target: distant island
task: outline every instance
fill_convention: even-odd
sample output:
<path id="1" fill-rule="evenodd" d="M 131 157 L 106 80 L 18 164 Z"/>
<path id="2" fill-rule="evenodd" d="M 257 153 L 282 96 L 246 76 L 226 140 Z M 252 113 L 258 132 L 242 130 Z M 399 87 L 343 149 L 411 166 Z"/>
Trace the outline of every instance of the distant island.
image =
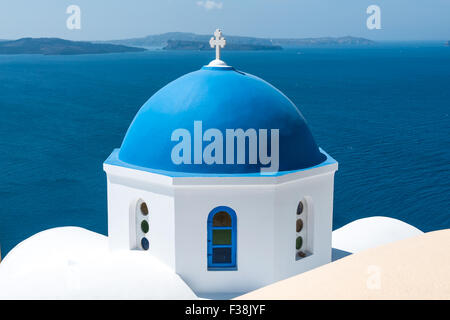
<path id="1" fill-rule="evenodd" d="M 136 52 L 144 51 L 148 48 L 157 48 L 165 50 L 214 50 L 209 46 L 210 35 L 200 35 L 192 33 L 171 32 L 157 35 L 150 35 L 146 37 L 120 40 L 102 41 L 89 42 L 85 41 L 73 41 L 56 38 L 23 38 L 16 40 L 0 40 L 0 54 L 28 54 L 61 55 L 96 54 L 113 53 Z M 268 50 L 279 50 L 290 47 L 319 46 L 364 46 L 376 44 L 375 42 L 364 38 L 348 37 L 330 37 L 298 39 L 294 38 L 259 38 L 239 36 L 226 36 L 227 44 L 224 50 L 233 50 L 238 51 L 247 50 L 251 51 Z"/>
<path id="2" fill-rule="evenodd" d="M 375 42 L 368 39 L 348 36 L 344 37 L 297 38 L 260 38 L 240 36 L 234 36 L 226 35 L 227 45 L 223 50 L 278 50 L 289 47 L 318 46 L 364 46 L 376 44 Z M 208 50 L 211 35 L 202 35 L 191 33 L 175 32 L 163 33 L 165 34 L 151 35 L 140 38 L 135 38 L 119 40 L 103 41 L 99 43 L 107 43 L 147 48 L 162 48 L 166 50 Z"/>
<path id="3" fill-rule="evenodd" d="M 446 46 L 450 46 L 450 41 L 447 41 L 446 44 Z"/>
<path id="4" fill-rule="evenodd" d="M 32 54 L 55 55 L 68 55 L 91 54 L 117 53 L 130 52 L 137 52 L 144 51 L 147 49 L 122 45 L 103 43 L 96 43 L 81 41 L 72 41 L 56 38 L 23 38 L 18 40 L 8 41 L 0 41 L 0 54 Z"/>
<path id="5" fill-rule="evenodd" d="M 166 45 L 162 50 L 202 50 L 200 51 L 209 50 L 214 50 L 208 42 L 195 41 L 177 40 L 168 40 Z M 282 50 L 282 46 L 273 45 L 249 44 L 227 43 L 227 49 L 236 51 L 249 50 Z"/>

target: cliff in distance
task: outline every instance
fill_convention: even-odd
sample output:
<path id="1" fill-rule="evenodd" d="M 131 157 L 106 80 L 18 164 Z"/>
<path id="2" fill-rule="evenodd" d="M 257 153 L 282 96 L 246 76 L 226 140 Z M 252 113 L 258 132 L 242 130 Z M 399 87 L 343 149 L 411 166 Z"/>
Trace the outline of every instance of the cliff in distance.
<path id="1" fill-rule="evenodd" d="M 145 49 L 121 45 L 85 42 L 81 41 L 72 41 L 56 38 L 23 38 L 17 40 L 0 42 L 0 54 L 33 54 L 56 55 L 94 54 L 110 53 L 133 52 L 145 51 Z"/>

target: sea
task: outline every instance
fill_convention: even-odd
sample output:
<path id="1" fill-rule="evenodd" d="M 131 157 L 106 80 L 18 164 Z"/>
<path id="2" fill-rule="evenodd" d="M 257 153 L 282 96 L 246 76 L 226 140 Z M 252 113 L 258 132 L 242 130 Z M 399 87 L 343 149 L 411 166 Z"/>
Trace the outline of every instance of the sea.
<path id="1" fill-rule="evenodd" d="M 414 43 L 383 43 L 368 47 L 324 47 L 290 48 L 280 51 L 223 51 L 223 58 L 229 65 L 265 79 L 286 94 L 297 106 L 305 117 L 318 144 L 340 163 L 335 178 L 334 210 L 333 225 L 335 229 L 357 219 L 373 216 L 387 216 L 402 220 L 426 232 L 450 227 L 450 48 L 440 43 L 418 42 Z M 149 50 L 141 53 L 63 56 L 26 55 L 0 55 L 0 241 L 2 256 L 27 237 L 46 229 L 61 226 L 78 226 L 107 235 L 106 177 L 101 165 L 114 148 L 119 148 L 130 123 L 141 106 L 159 89 L 171 81 L 208 63 L 214 52 Z"/>

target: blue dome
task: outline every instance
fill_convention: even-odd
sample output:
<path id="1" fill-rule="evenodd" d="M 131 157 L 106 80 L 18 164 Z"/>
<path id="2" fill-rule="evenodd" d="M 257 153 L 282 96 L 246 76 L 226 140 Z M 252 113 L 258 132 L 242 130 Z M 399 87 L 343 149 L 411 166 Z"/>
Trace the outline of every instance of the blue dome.
<path id="1" fill-rule="evenodd" d="M 119 160 L 129 165 L 167 172 L 180 172 L 194 174 L 240 174 L 259 173 L 262 167 L 268 167 L 259 162 L 251 164 L 249 160 L 242 164 L 204 164 L 194 164 L 194 160 L 189 164 L 175 164 L 171 159 L 172 150 L 178 142 L 170 140 L 175 129 L 186 129 L 190 132 L 192 141 L 192 158 L 194 158 L 194 121 L 202 121 L 202 133 L 211 128 L 219 129 L 223 134 L 223 145 L 225 146 L 226 129 L 256 129 L 267 129 L 269 138 L 268 147 L 270 156 L 270 129 L 279 129 L 279 171 L 290 171 L 308 168 L 324 162 L 327 158 L 318 148 L 304 118 L 295 105 L 277 89 L 258 77 L 238 71 L 231 67 L 210 67 L 206 66 L 199 70 L 185 75 L 170 83 L 156 93 L 144 104 L 135 117 L 126 134 L 118 155 Z M 203 141 L 203 148 L 210 143 Z"/>

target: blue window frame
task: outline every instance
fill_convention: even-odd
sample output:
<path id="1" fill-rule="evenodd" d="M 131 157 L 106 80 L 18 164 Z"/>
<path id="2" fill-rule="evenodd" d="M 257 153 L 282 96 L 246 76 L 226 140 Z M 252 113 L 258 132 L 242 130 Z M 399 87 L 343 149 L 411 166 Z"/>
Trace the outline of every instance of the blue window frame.
<path id="1" fill-rule="evenodd" d="M 235 211 L 228 207 L 224 206 L 220 206 L 212 210 L 209 214 L 207 224 L 207 237 L 208 247 L 207 245 L 208 270 L 236 270 L 237 268 L 236 258 L 237 238 L 236 226 L 237 224 L 237 219 Z"/>

